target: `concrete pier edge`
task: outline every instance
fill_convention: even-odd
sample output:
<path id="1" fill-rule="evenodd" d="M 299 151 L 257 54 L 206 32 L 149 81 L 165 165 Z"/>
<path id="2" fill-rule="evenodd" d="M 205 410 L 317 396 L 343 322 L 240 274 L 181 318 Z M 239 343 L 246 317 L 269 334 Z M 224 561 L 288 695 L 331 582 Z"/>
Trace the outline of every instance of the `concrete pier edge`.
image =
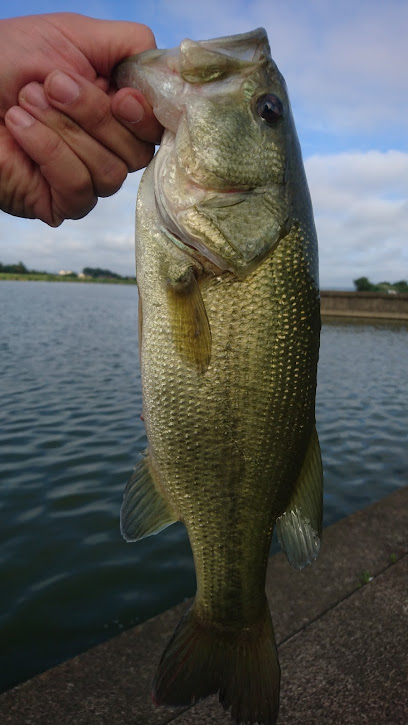
<path id="1" fill-rule="evenodd" d="M 325 529 L 319 559 L 300 573 L 291 569 L 282 553 L 270 558 L 266 587 L 276 634 L 282 673 L 279 725 L 320 725 L 335 724 L 408 725 L 408 489 L 407 485 L 383 499 Z M 184 602 L 156 617 L 0 695 L 0 722 L 6 725 L 158 725 L 225 725 L 232 720 L 213 696 L 188 709 L 157 708 L 151 702 L 150 685 L 163 649 L 188 602 Z"/>
<path id="2" fill-rule="evenodd" d="M 323 321 L 333 318 L 347 318 L 370 322 L 381 321 L 408 322 L 408 293 L 392 294 L 373 292 L 351 292 L 328 290 L 321 290 L 320 294 L 321 308 L 321 313 Z"/>

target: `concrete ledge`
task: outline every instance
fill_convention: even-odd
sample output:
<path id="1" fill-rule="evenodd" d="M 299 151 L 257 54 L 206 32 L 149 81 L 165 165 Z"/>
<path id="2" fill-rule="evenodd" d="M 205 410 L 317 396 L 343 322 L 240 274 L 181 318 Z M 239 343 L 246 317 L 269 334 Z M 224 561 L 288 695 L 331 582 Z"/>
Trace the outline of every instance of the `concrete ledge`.
<path id="1" fill-rule="evenodd" d="M 355 318 L 361 321 L 366 320 L 370 322 L 374 320 L 393 321 L 400 321 L 404 322 L 408 321 L 408 314 L 403 313 L 379 312 L 371 312 L 355 310 L 347 310 L 325 309 L 322 306 L 321 313 L 322 320 L 328 319 L 341 318 Z"/>
<path id="2" fill-rule="evenodd" d="M 368 320 L 377 319 L 383 320 L 404 321 L 408 321 L 408 294 L 392 294 L 372 292 L 349 292 L 325 290 L 321 290 L 320 296 L 321 302 L 321 310 L 322 318 L 337 317 L 349 317 L 364 318 Z"/>
<path id="3" fill-rule="evenodd" d="M 292 570 L 281 553 L 272 557 L 268 568 L 267 587 L 279 649 L 282 672 L 281 707 L 279 725 L 326 725 L 333 724 L 408 725 L 408 659 L 407 655 L 408 601 L 408 486 L 377 503 L 327 528 L 324 532 L 322 551 L 317 562 L 300 573 Z M 150 699 L 150 684 L 163 649 L 181 614 L 188 605 L 184 603 L 40 675 L 0 696 L 0 722 L 10 725 L 117 725 L 162 725 L 173 722 L 177 725 L 225 725 L 232 721 L 213 696 L 189 709 L 154 708 Z M 368 584 L 361 584 L 365 571 L 373 578 Z"/>

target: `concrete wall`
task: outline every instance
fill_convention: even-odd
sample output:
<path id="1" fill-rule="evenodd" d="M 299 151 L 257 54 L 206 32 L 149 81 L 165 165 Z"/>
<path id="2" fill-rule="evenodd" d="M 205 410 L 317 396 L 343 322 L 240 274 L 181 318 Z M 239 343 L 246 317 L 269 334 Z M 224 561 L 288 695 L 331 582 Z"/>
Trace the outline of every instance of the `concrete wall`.
<path id="1" fill-rule="evenodd" d="M 329 291 L 321 290 L 321 310 L 322 316 L 335 316 L 368 317 L 408 320 L 408 294 L 394 294 L 370 292 L 345 292 Z"/>

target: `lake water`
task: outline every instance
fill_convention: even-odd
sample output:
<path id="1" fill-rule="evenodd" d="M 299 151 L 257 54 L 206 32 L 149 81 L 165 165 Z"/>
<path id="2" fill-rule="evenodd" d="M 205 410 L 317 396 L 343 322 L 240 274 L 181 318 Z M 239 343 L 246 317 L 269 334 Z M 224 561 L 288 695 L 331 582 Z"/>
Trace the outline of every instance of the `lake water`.
<path id="1" fill-rule="evenodd" d="M 0 514 L 1 518 L 0 571 L 1 588 L 0 603 L 0 685 L 3 690 L 145 619 L 194 594 L 195 580 L 191 554 L 183 525 L 177 524 L 158 535 L 129 546 L 119 534 L 119 511 L 126 481 L 146 443 L 144 427 L 140 419 L 141 399 L 137 344 L 137 288 L 132 286 L 26 282 L 0 282 Z M 342 322 L 323 325 L 317 401 L 317 418 L 325 471 L 325 526 L 408 484 L 408 406 L 408 327 L 401 324 L 355 324 Z"/>

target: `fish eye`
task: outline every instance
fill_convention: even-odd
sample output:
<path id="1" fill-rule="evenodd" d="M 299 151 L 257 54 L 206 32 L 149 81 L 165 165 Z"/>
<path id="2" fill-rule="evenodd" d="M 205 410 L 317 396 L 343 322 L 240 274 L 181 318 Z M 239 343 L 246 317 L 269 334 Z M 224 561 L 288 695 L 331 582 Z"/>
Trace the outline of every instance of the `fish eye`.
<path id="1" fill-rule="evenodd" d="M 275 94 L 269 93 L 259 97 L 256 102 L 256 110 L 259 116 L 269 125 L 275 125 L 283 116 L 283 105 L 280 99 Z"/>

